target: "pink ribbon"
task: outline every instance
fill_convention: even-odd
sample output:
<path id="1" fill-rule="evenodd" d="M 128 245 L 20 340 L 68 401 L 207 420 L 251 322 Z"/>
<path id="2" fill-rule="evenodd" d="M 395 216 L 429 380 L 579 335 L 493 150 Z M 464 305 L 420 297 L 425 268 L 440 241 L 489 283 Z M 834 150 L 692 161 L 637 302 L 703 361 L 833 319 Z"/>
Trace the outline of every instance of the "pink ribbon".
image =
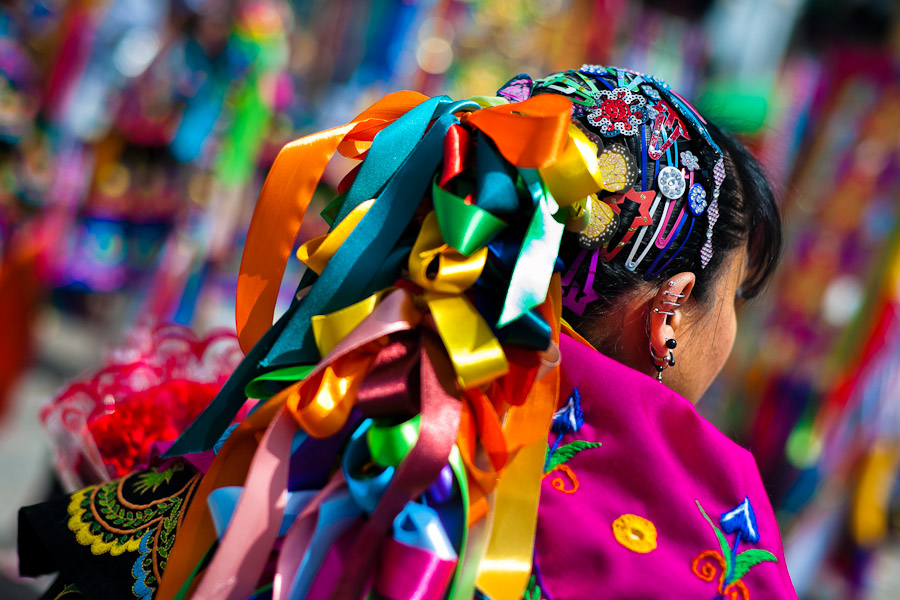
<path id="1" fill-rule="evenodd" d="M 355 525 L 350 527 L 336 542 L 330 549 L 307 595 L 305 600 L 328 600 L 332 595 L 340 580 L 344 575 L 346 565 L 350 558 L 357 533 L 363 527 L 363 521 L 358 521 Z M 367 579 L 362 592 L 367 594 L 371 585 Z"/>
<path id="2" fill-rule="evenodd" d="M 319 510 L 324 500 L 346 486 L 342 471 L 338 470 L 333 477 L 323 489 L 318 492 L 293 524 L 285 536 L 276 566 L 276 572 L 273 584 L 273 600 L 288 600 L 292 584 L 296 577 L 301 563 L 308 549 L 316 527 Z"/>
<path id="3" fill-rule="evenodd" d="M 291 443 L 298 426 L 290 413 L 282 408 L 269 426 L 252 460 L 241 496 L 231 522 L 212 561 L 191 599 L 196 600 L 244 600 L 251 595 L 264 570 L 280 528 L 287 498 L 287 484 Z"/>
<path id="4" fill-rule="evenodd" d="M 458 561 L 442 559 L 432 552 L 390 538 L 383 546 L 380 564 L 375 580 L 375 589 L 382 595 L 392 600 L 441 600 L 454 573 Z"/>

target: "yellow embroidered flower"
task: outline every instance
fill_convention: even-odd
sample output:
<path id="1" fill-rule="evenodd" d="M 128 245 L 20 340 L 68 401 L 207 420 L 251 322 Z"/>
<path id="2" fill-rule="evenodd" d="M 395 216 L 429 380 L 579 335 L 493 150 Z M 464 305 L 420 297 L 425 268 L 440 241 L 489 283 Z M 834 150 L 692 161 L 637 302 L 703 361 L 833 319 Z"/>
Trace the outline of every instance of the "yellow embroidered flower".
<path id="1" fill-rule="evenodd" d="M 614 536 L 619 543 L 632 551 L 640 553 L 649 553 L 657 547 L 657 530 L 652 522 L 642 517 L 632 514 L 623 514 L 614 521 L 612 525 Z"/>

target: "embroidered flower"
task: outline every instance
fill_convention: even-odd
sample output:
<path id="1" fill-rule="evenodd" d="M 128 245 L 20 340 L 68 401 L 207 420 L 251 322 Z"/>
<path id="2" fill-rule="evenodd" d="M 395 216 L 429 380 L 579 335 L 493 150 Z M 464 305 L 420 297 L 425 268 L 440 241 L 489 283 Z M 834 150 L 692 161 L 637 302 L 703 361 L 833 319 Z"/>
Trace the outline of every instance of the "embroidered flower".
<path id="1" fill-rule="evenodd" d="M 568 494 L 575 493 L 579 487 L 578 478 L 572 469 L 565 464 L 577 454 L 587 449 L 600 447 L 602 443 L 579 440 L 560 446 L 563 436 L 577 432 L 583 425 L 583 414 L 580 403 L 580 392 L 576 386 L 569 397 L 565 405 L 554 414 L 550 432 L 557 434 L 552 446 L 548 447 L 544 468 L 544 479 L 555 472 L 560 472 L 551 481 L 551 485 L 556 489 Z M 564 475 L 570 485 L 567 487 Z"/>
<path id="2" fill-rule="evenodd" d="M 680 157 L 683 165 L 691 171 L 699 170 L 699 162 L 696 156 L 690 151 L 684 151 L 680 153 Z"/>
<path id="3" fill-rule="evenodd" d="M 600 90 L 594 96 L 595 104 L 588 114 L 588 121 L 592 126 L 597 127 L 602 135 L 609 137 L 617 135 L 636 135 L 640 130 L 640 125 L 648 121 L 649 115 L 645 98 L 639 94 L 635 94 L 626 88 L 617 88 L 613 90 Z"/>
<path id="4" fill-rule="evenodd" d="M 612 527 L 615 538 L 620 544 L 637 553 L 648 553 L 657 548 L 657 531 L 655 525 L 649 520 L 634 514 L 623 514 L 613 522 Z"/>
<path id="5" fill-rule="evenodd" d="M 719 544 L 719 550 L 705 550 L 692 560 L 691 569 L 696 576 L 704 581 L 713 582 L 718 575 L 717 592 L 721 597 L 749 600 L 750 594 L 742 580 L 743 576 L 753 567 L 763 562 L 777 562 L 777 558 L 769 551 L 756 548 L 738 552 L 741 541 L 757 543 L 760 537 L 755 515 L 749 500 L 746 496 L 743 502 L 731 510 L 721 515 L 720 520 L 721 529 L 717 527 L 698 501 L 697 506 L 704 518 L 713 529 Z M 733 545 L 729 547 L 726 534 L 735 535 Z"/>

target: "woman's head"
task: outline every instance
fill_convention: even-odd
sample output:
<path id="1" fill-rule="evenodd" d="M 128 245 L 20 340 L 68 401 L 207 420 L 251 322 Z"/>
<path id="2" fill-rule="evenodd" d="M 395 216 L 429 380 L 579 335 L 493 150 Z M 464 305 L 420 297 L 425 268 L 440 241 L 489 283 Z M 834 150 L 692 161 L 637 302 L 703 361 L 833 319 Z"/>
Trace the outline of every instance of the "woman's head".
<path id="1" fill-rule="evenodd" d="M 570 232 L 564 237 L 560 254 L 567 267 L 565 316 L 575 328 L 603 352 L 638 370 L 656 375 L 658 366 L 665 369 L 673 341 L 677 341 L 676 366 L 665 371 L 664 383 L 695 402 L 722 367 L 730 351 L 736 331 L 735 303 L 757 294 L 775 268 L 781 248 L 781 224 L 773 196 L 757 162 L 741 144 L 714 124 L 708 123 L 660 80 L 602 66 L 555 74 L 535 82 L 532 94 L 559 93 L 576 100 L 573 122 L 598 146 L 598 152 L 624 152 L 629 163 L 628 186 L 616 193 L 600 192 L 590 213 L 600 214 L 601 223 L 586 233 Z"/>

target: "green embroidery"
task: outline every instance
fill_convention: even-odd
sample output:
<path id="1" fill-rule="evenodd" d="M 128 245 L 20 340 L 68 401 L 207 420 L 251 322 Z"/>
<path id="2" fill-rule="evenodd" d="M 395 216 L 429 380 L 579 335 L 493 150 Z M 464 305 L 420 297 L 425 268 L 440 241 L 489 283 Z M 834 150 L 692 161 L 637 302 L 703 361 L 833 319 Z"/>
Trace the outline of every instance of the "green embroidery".
<path id="1" fill-rule="evenodd" d="M 711 519 L 701 505 L 700 502 L 695 500 L 698 508 L 705 519 L 713 529 L 718 540 L 720 547 L 721 554 L 724 559 L 726 566 L 726 572 L 730 572 L 732 567 L 730 547 L 722 531 Z"/>
<path id="2" fill-rule="evenodd" d="M 749 600 L 750 593 L 742 579 L 753 567 L 765 562 L 778 562 L 777 557 L 769 551 L 756 548 L 738 552 L 741 541 L 758 542 L 760 538 L 752 508 L 749 504 L 749 498 L 743 503 L 721 517 L 720 522 L 725 531 L 715 524 L 703 508 L 699 501 L 695 501 L 700 512 L 714 531 L 720 550 L 706 550 L 697 555 L 691 563 L 691 570 L 699 578 L 708 582 L 715 582 L 719 596 L 744 600 Z M 725 530 L 734 535 L 734 544 L 730 547 Z"/>
<path id="3" fill-rule="evenodd" d="M 544 600 L 541 588 L 537 585 L 536 578 L 533 574 L 529 580 L 528 585 L 523 595 L 523 600 Z"/>
<path id="4" fill-rule="evenodd" d="M 590 442 L 578 440 L 557 448 L 553 451 L 548 460 L 545 468 L 545 472 L 550 472 L 559 465 L 564 464 L 574 457 L 578 453 L 586 449 L 597 448 L 603 445 L 599 442 Z"/>
<path id="5" fill-rule="evenodd" d="M 138 483 L 134 485 L 134 489 L 141 495 L 148 491 L 155 492 L 161 484 L 170 482 L 173 475 L 176 471 L 182 471 L 184 466 L 180 463 L 177 463 L 163 472 L 151 471 L 137 475 Z"/>
<path id="6" fill-rule="evenodd" d="M 735 562 L 732 580 L 740 580 L 752 567 L 764 562 L 778 562 L 776 557 L 769 551 L 761 549 L 752 549 L 739 553 Z"/>
<path id="7" fill-rule="evenodd" d="M 177 463 L 163 472 L 152 470 L 128 475 L 101 485 L 91 486 L 77 492 L 70 497 L 68 526 L 80 544 L 89 547 L 93 554 L 118 556 L 126 552 L 138 552 L 132 572 L 136 580 L 133 590 L 136 597 L 149 600 L 153 595 L 175 540 L 175 535 L 183 508 L 192 496 L 200 477 L 185 470 L 183 463 Z M 148 492 L 155 496 L 147 499 Z"/>

